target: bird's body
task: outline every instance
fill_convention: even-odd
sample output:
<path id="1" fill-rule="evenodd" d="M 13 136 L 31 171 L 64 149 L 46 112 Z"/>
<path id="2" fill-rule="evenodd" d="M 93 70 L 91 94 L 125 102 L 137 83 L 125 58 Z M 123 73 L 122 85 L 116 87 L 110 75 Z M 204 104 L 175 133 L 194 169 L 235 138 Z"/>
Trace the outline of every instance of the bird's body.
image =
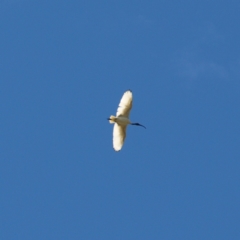
<path id="1" fill-rule="evenodd" d="M 134 125 L 141 126 L 145 128 L 144 126 L 138 123 L 132 123 L 129 119 L 130 111 L 132 107 L 132 101 L 133 97 L 132 96 L 132 92 L 128 89 L 123 95 L 118 107 L 116 117 L 111 115 L 108 119 L 110 123 L 114 123 L 113 136 L 113 148 L 117 151 L 121 150 L 122 147 L 126 136 L 126 131 L 127 125 Z"/>
<path id="2" fill-rule="evenodd" d="M 110 121 L 109 119 L 110 123 L 116 123 L 120 125 L 126 126 L 131 123 L 129 119 L 127 117 L 121 116 L 116 117 L 112 116 L 110 116 L 110 120 L 111 119 Z"/>

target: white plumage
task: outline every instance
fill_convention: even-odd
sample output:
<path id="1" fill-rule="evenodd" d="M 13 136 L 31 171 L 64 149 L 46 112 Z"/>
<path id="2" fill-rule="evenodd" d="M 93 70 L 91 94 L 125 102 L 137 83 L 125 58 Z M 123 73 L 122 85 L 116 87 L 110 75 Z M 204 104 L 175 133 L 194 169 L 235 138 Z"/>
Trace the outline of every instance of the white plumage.
<path id="1" fill-rule="evenodd" d="M 115 151 L 117 151 L 121 150 L 122 147 L 126 136 L 126 130 L 127 126 L 120 126 L 119 124 L 115 123 L 113 129 L 113 149 L 114 147 Z"/>
<path id="2" fill-rule="evenodd" d="M 131 123 L 129 119 L 130 112 L 132 107 L 132 98 L 133 100 L 132 92 L 129 90 L 123 94 L 117 110 L 116 117 L 111 115 L 108 119 L 110 123 L 114 123 L 113 134 L 113 147 L 115 151 L 119 151 L 122 147 L 126 136 L 126 129 L 128 124 L 145 127 L 142 125 L 138 123 Z"/>
<path id="3" fill-rule="evenodd" d="M 125 92 L 122 97 L 119 104 L 119 107 L 118 107 L 116 115 L 117 117 L 121 115 L 121 116 L 125 116 L 123 117 L 129 118 L 130 111 L 132 107 L 132 98 L 133 100 L 132 92 L 129 90 Z"/>

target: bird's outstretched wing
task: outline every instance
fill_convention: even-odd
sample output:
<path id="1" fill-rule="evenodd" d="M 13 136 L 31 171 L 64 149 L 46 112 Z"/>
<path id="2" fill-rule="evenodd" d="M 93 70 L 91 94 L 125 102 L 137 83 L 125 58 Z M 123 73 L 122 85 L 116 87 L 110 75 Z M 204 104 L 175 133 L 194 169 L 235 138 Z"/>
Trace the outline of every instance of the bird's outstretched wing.
<path id="1" fill-rule="evenodd" d="M 129 90 L 125 92 L 122 97 L 118 107 L 116 117 L 117 115 L 117 117 L 121 115 L 122 116 L 129 117 L 129 114 L 132 107 L 132 98 L 133 100 L 132 92 Z"/>
<path id="2" fill-rule="evenodd" d="M 114 124 L 113 133 L 113 147 L 115 151 L 117 151 L 121 150 L 122 147 L 126 136 L 126 127 L 128 126 L 123 126 L 119 125 L 116 123 Z"/>

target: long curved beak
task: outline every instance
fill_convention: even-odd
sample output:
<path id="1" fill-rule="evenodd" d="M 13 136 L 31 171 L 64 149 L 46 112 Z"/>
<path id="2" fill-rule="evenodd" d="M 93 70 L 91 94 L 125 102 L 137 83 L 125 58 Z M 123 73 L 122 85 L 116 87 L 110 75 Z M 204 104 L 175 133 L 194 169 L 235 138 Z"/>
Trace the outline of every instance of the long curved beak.
<path id="1" fill-rule="evenodd" d="M 146 127 L 145 126 L 138 123 L 132 123 L 131 125 L 141 126 L 142 127 L 146 129 Z"/>

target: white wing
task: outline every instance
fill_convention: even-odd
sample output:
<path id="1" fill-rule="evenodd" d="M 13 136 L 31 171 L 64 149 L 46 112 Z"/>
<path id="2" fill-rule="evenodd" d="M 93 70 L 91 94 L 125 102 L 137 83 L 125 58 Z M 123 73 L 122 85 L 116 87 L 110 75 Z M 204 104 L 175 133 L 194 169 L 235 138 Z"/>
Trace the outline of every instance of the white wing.
<path id="1" fill-rule="evenodd" d="M 126 136 L 126 127 L 128 126 L 121 126 L 116 123 L 114 124 L 113 133 L 113 147 L 115 151 L 117 151 L 121 150 L 122 147 Z"/>
<path id="2" fill-rule="evenodd" d="M 122 116 L 129 117 L 129 114 L 132 107 L 132 98 L 133 100 L 132 92 L 129 90 L 125 92 L 122 97 L 118 107 L 116 117 L 117 115 L 117 117 L 121 115 Z"/>

